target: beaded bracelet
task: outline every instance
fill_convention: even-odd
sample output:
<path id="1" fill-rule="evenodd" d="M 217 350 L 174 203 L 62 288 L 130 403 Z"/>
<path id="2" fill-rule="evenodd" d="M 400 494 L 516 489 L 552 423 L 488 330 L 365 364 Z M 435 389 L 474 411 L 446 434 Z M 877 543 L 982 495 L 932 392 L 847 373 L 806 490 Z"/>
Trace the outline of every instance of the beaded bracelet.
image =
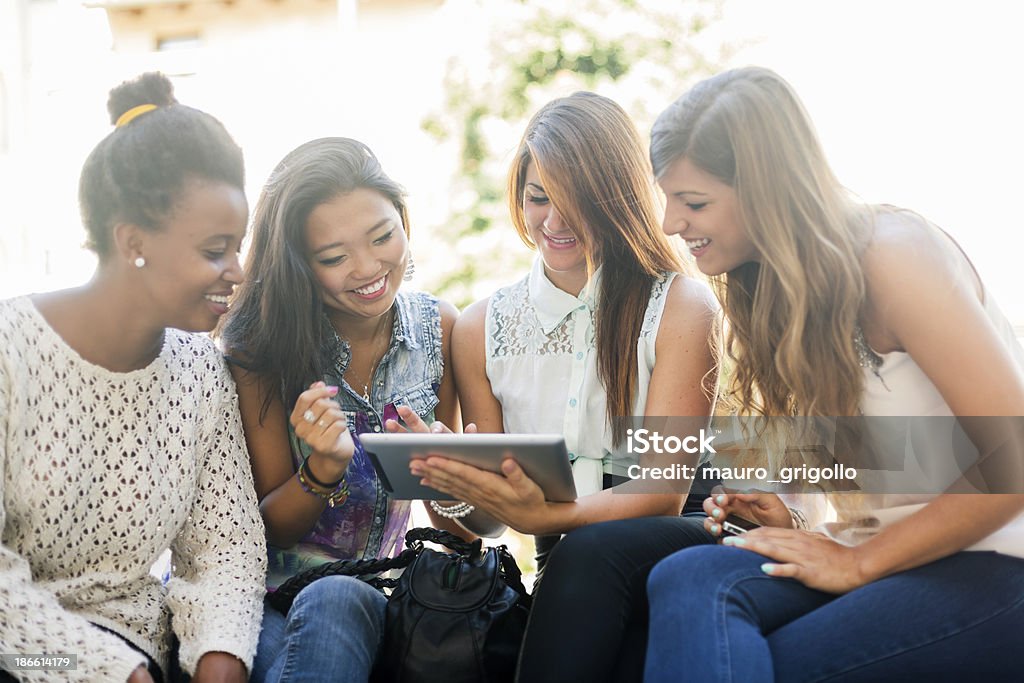
<path id="1" fill-rule="evenodd" d="M 346 477 L 342 476 L 337 482 L 326 484 L 318 480 L 312 473 L 308 465 L 308 455 L 297 470 L 297 477 L 301 487 L 306 492 L 326 500 L 328 505 L 332 508 L 341 506 L 345 503 L 350 493 Z"/>
<path id="2" fill-rule="evenodd" d="M 463 518 L 471 513 L 476 509 L 473 505 L 463 502 L 447 507 L 442 506 L 434 500 L 429 501 L 430 509 L 443 518 L 454 519 Z"/>

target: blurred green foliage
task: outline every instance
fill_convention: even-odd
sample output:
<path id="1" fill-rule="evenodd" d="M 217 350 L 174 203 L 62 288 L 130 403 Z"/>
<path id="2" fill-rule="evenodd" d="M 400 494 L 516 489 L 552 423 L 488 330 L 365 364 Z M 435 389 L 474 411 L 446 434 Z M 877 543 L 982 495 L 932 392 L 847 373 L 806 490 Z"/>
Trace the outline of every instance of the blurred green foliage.
<path id="1" fill-rule="evenodd" d="M 600 92 L 617 100 L 633 117 L 645 138 L 655 115 L 696 79 L 711 73 L 726 58 L 729 48 L 714 44 L 715 58 L 706 57 L 701 35 L 721 14 L 718 0 L 679 0 L 675 2 L 641 2 L 634 0 L 474 0 L 467 5 L 481 22 L 487 37 L 483 60 L 452 60 L 445 76 L 445 106 L 425 119 L 421 126 L 440 142 L 458 145 L 459 165 L 451 186 L 452 208 L 446 224 L 434 227 L 431 233 L 450 247 L 446 266 L 426 288 L 461 307 L 526 271 L 532 254 L 520 243 L 509 220 L 505 196 L 507 166 L 530 115 L 547 101 L 582 89 Z"/>

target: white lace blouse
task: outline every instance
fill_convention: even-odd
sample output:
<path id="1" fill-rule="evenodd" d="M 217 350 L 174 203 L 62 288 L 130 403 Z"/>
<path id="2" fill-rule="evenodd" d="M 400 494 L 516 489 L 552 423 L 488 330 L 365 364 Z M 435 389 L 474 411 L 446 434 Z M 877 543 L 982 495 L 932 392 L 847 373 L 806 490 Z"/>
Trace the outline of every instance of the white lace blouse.
<path id="1" fill-rule="evenodd" d="M 542 261 L 538 258 L 527 278 L 497 291 L 488 302 L 486 320 L 486 371 L 493 393 L 501 405 L 505 433 L 556 433 L 564 435 L 571 460 L 579 497 L 601 490 L 603 473 L 625 476 L 628 466 L 637 460 L 626 453 L 624 446 L 615 448 L 606 415 L 606 394 L 597 373 L 594 316 L 601 275 L 600 267 L 577 297 L 556 288 L 544 273 Z M 637 345 L 638 355 L 638 386 L 632 414 L 643 417 L 649 385 L 655 362 L 655 344 L 667 293 L 676 274 L 671 272 L 654 284 Z"/>
<path id="2" fill-rule="evenodd" d="M 102 629 L 115 632 L 153 658 L 167 671 L 171 615 L 183 666 L 190 673 L 203 653 L 224 650 L 251 666 L 261 623 L 266 555 L 263 524 L 258 512 L 233 382 L 220 354 L 209 338 L 168 329 L 160 356 L 144 369 L 118 374 L 86 362 L 58 336 L 27 297 L 0 302 L 0 637 L 0 653 L 77 655 L 77 669 L 58 673 L 62 681 L 125 681 L 143 658 L 119 638 Z M 148 571 L 166 548 L 172 549 L 174 571 L 166 589 Z M 52 680 L 54 671 L 18 671 L 23 680 Z"/>

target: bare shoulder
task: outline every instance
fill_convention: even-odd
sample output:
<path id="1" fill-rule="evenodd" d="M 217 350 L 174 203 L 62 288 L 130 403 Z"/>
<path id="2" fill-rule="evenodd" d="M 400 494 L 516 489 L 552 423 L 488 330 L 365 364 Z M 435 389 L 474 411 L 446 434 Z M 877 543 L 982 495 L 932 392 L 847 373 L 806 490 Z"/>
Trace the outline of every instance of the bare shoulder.
<path id="1" fill-rule="evenodd" d="M 698 333 L 705 334 L 716 319 L 720 309 L 717 299 L 707 282 L 700 278 L 680 274 L 674 278 L 666 298 L 659 335 L 659 340 L 666 335 L 671 338 Z"/>
<path id="2" fill-rule="evenodd" d="M 438 307 L 441 319 L 442 327 L 448 333 L 454 326 L 460 315 L 458 308 L 446 301 L 442 300 L 438 300 Z"/>
<path id="3" fill-rule="evenodd" d="M 967 317 L 981 310 L 982 296 L 981 285 L 970 263 L 951 238 L 919 215 L 905 211 L 880 213 L 876 218 L 874 233 L 863 254 L 862 263 L 867 293 L 865 331 L 874 347 L 885 350 L 906 350 L 920 331 L 937 322 L 944 324 L 962 324 Z"/>
<path id="4" fill-rule="evenodd" d="M 976 277 L 968 260 L 948 235 L 919 215 L 909 211 L 881 211 L 875 218 L 873 235 L 863 254 L 862 264 L 869 291 L 877 295 L 898 292 L 911 292 L 934 289 L 935 284 L 976 287 Z"/>
<path id="5" fill-rule="evenodd" d="M 484 331 L 489 297 L 478 301 L 470 305 L 459 315 L 454 327 L 453 336 L 456 340 L 461 339 L 481 337 Z"/>

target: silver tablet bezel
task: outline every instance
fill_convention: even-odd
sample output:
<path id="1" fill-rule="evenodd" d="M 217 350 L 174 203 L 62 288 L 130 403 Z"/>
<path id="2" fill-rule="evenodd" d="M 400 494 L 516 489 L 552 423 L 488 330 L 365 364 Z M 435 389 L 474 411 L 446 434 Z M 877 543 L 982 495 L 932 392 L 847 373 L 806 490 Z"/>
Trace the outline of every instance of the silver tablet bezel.
<path id="1" fill-rule="evenodd" d="M 558 434 L 453 434 L 388 433 L 360 435 L 361 441 L 385 488 L 393 498 L 405 500 L 448 500 L 451 496 L 420 484 L 419 479 L 409 472 L 409 461 L 413 458 L 423 458 L 430 454 L 438 454 L 488 471 L 499 472 L 501 462 L 507 455 L 516 460 L 527 475 L 541 487 L 547 500 L 555 502 L 572 502 L 577 496 L 570 463 L 563 436 Z"/>

